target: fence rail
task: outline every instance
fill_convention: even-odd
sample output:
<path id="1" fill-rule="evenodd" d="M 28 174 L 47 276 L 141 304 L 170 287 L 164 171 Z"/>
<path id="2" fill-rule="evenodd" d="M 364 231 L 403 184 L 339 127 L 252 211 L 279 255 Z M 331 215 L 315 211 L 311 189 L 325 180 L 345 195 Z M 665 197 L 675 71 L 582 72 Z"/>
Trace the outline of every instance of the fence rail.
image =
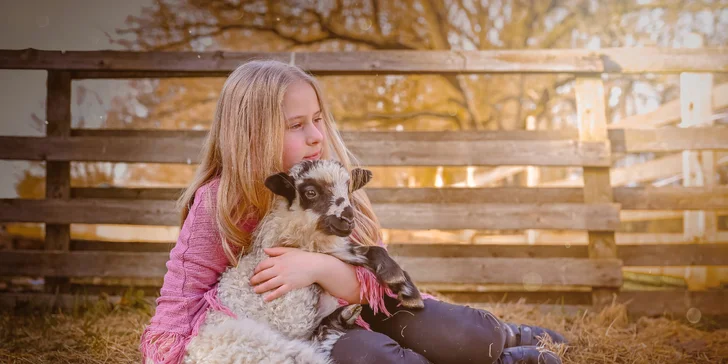
<path id="1" fill-rule="evenodd" d="M 136 77 L 224 76 L 242 63 L 257 59 L 273 59 L 294 64 L 310 72 L 320 74 L 431 73 L 436 74 L 459 73 L 570 73 L 577 74 L 666 72 L 670 73 L 689 72 L 727 72 L 728 52 L 724 49 L 635 49 L 614 48 L 595 50 L 575 50 L 569 49 L 535 50 L 447 51 L 396 51 L 310 52 L 140 52 L 118 51 L 48 51 L 31 49 L 19 50 L 0 50 L 0 63 L 4 69 L 31 69 L 76 71 L 75 78 L 115 77 L 128 78 Z"/>
<path id="2" fill-rule="evenodd" d="M 86 277 L 161 278 L 166 271 L 170 243 L 94 241 L 71 239 L 70 224 L 179 225 L 175 202 L 181 191 L 177 188 L 71 188 L 70 162 L 111 162 L 196 164 L 207 132 L 202 130 L 93 130 L 71 128 L 71 80 L 90 78 L 224 77 L 241 63 L 262 58 L 282 60 L 319 75 L 526 73 L 568 73 L 577 75 L 575 92 L 579 125 L 577 130 L 533 131 L 427 132 L 342 132 L 345 142 L 366 166 L 508 166 L 501 176 L 522 172 L 530 166 L 583 167 L 582 180 L 552 182 L 550 186 L 489 188 L 366 188 L 384 228 L 408 230 L 427 229 L 555 230 L 551 242 L 564 230 L 587 233 L 586 245 L 570 245 L 569 237 L 560 245 L 513 244 L 509 245 L 391 244 L 388 249 L 419 283 L 443 286 L 442 293 L 461 300 L 480 300 L 500 292 L 456 292 L 447 285 L 520 285 L 520 296 L 535 300 L 564 297 L 581 304 L 604 305 L 616 293 L 621 301 L 636 298 L 630 307 L 644 313 L 698 307 L 706 313 L 727 313 L 715 300 L 724 298 L 726 292 L 624 292 L 622 267 L 728 266 L 728 245 L 715 230 L 694 244 L 695 235 L 668 239 L 671 244 L 617 244 L 617 235 L 625 210 L 690 210 L 711 216 L 728 211 L 728 186 L 691 182 L 688 187 L 637 188 L 624 186 L 631 181 L 647 181 L 669 173 L 681 173 L 687 151 L 705 153 L 728 150 L 728 128 L 705 124 L 689 128 L 669 126 L 691 112 L 680 100 L 669 102 L 660 109 L 607 126 L 602 73 L 728 73 L 728 49 L 638 49 L 474 51 L 382 51 L 321 53 L 187 52 L 62 52 L 33 50 L 0 50 L 0 69 L 48 70 L 47 136 L 43 137 L 0 136 L 0 160 L 47 161 L 46 198 L 42 200 L 0 199 L 0 223 L 26 222 L 47 224 L 45 241 L 18 241 L 14 250 L 0 252 L 0 276 L 45 276 L 50 286 L 66 292 L 69 279 Z M 612 169 L 613 161 L 625 154 L 645 152 L 667 154 L 642 165 Z M 728 106 L 727 85 L 703 84 L 715 109 Z M 528 291 L 529 280 L 535 277 L 541 291 Z M 0 295 L 3 302 L 17 302 L 19 296 Z M 701 117 L 689 116 L 692 123 Z"/>

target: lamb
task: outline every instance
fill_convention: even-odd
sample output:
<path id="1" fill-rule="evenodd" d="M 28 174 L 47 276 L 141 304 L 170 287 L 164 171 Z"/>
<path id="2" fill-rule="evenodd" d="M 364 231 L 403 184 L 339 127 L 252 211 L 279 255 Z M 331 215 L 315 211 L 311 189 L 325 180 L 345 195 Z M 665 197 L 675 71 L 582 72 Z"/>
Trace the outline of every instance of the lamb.
<path id="1" fill-rule="evenodd" d="M 356 167 L 349 173 L 340 162 L 328 160 L 302 162 L 294 166 L 289 173 L 278 173 L 267 177 L 265 184 L 277 197 L 271 212 L 264 217 L 253 234 L 251 246 L 248 253 L 242 256 L 237 266 L 230 268 L 223 273 L 218 285 L 218 299 L 234 316 L 215 310 L 208 312 L 197 336 L 189 343 L 185 357 L 185 363 L 330 363 L 329 354 L 332 347 L 345 331 L 353 326 L 361 311 L 359 304 L 338 307 L 338 300 L 328 294 L 315 284 L 305 288 L 294 290 L 271 302 L 263 302 L 263 296 L 255 293 L 248 282 L 257 264 L 267 257 L 263 249 L 278 246 L 294 247 L 309 251 L 330 254 L 350 264 L 365 267 L 373 272 L 381 283 L 389 287 L 404 307 L 416 309 L 424 306 L 419 292 L 408 274 L 389 256 L 384 248 L 375 246 L 361 246 L 348 239 L 354 227 L 354 211 L 350 201 L 351 194 L 368 183 L 372 176 L 370 171 Z"/>

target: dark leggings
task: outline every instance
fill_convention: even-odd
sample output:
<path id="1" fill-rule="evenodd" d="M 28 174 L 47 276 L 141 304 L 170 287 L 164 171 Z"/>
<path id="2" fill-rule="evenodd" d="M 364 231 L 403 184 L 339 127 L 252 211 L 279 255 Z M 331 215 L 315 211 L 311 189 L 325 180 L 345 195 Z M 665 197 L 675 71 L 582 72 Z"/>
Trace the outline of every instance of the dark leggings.
<path id="1" fill-rule="evenodd" d="M 340 364 L 351 363 L 382 363 L 416 364 L 431 363 L 439 364 L 460 363 L 477 363 L 492 364 L 499 358 L 504 347 L 506 335 L 502 322 L 488 312 L 461 305 L 456 305 L 430 299 L 425 300 L 425 307 L 420 310 L 407 310 L 397 307 L 398 302 L 386 296 L 385 301 L 387 309 L 393 316 L 389 317 L 380 312 L 375 316 L 369 306 L 364 306 L 362 316 L 371 326 L 373 332 L 358 328 L 349 331 L 337 341 L 333 348 L 331 355 L 335 362 Z"/>

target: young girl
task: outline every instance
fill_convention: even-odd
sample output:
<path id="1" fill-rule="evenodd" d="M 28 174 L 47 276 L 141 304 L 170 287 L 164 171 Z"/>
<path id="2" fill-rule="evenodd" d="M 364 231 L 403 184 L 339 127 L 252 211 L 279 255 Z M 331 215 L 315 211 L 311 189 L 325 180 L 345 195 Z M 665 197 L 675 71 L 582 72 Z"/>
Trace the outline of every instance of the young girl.
<path id="1" fill-rule="evenodd" d="M 157 363 L 178 363 L 182 361 L 186 346 L 195 335 L 208 310 L 226 310 L 216 298 L 217 278 L 245 252 L 256 224 L 271 208 L 273 196 L 263 183 L 267 176 L 282 171 L 305 159 L 329 158 L 338 160 L 350 169 L 358 164 L 343 142 L 315 79 L 296 67 L 276 61 L 251 61 L 237 68 L 225 82 L 196 176 L 179 201 L 182 212 L 182 225 L 178 240 L 171 252 L 155 314 L 142 334 L 140 349 L 145 360 Z M 538 336 L 548 333 L 554 341 L 563 342 L 563 337 L 547 329 L 504 323 L 488 312 L 427 298 L 424 309 L 404 312 L 397 307 L 398 303 L 367 269 L 348 265 L 329 255 L 306 252 L 291 248 L 274 248 L 266 251 L 270 257 L 259 264 L 250 282 L 269 302 L 292 290 L 316 283 L 342 301 L 365 304 L 360 326 L 344 335 L 334 346 L 331 357 L 338 363 L 561 363 L 556 354 L 537 348 Z M 381 244 L 379 224 L 364 190 L 359 190 L 352 196 L 357 209 L 355 230 L 351 237 L 356 243 L 369 245 Z"/>

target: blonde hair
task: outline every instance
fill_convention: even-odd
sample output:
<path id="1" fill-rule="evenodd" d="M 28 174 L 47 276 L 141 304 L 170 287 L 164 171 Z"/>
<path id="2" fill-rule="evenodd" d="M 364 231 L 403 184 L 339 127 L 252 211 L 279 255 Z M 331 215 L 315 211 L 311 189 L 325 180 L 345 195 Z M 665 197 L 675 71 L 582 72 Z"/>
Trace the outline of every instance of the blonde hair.
<path id="1" fill-rule="evenodd" d="M 248 217 L 259 221 L 270 211 L 274 196 L 264 185 L 265 178 L 284 169 L 282 157 L 285 120 L 282 109 L 284 95 L 288 87 L 295 82 L 304 81 L 311 85 L 316 93 L 326 128 L 326 143 L 321 157 L 339 160 L 349 170 L 361 164 L 346 147 L 322 95 L 321 89 L 317 80 L 297 67 L 276 61 L 265 60 L 249 62 L 240 66 L 231 73 L 224 84 L 217 106 L 213 122 L 203 147 L 201 161 L 191 183 L 178 200 L 182 223 L 186 219 L 197 190 L 215 178 L 220 178 L 214 211 L 224 250 L 232 265 L 236 265 L 238 258 L 234 251 L 244 252 L 250 243 L 250 235 L 238 227 Z M 351 236 L 357 243 L 365 245 L 376 245 L 381 238 L 378 220 L 374 214 L 369 199 L 361 188 L 353 193 L 353 203 L 356 208 L 356 227 Z"/>

